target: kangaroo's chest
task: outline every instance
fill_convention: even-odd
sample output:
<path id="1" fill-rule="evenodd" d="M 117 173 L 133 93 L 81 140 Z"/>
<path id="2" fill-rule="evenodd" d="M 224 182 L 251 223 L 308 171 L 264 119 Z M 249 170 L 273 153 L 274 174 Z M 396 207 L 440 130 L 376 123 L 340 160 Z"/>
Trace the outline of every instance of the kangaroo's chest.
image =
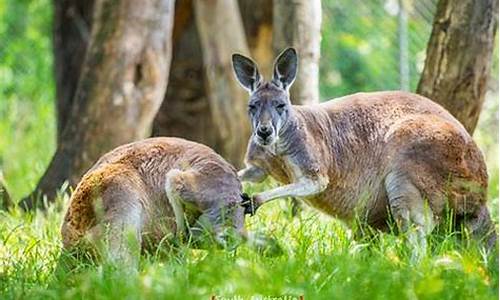
<path id="1" fill-rule="evenodd" d="M 291 164 L 288 157 L 273 156 L 262 160 L 261 163 L 264 165 L 267 172 L 274 179 L 279 182 L 283 184 L 288 184 L 293 182 L 297 180 L 300 174 L 295 166 Z"/>

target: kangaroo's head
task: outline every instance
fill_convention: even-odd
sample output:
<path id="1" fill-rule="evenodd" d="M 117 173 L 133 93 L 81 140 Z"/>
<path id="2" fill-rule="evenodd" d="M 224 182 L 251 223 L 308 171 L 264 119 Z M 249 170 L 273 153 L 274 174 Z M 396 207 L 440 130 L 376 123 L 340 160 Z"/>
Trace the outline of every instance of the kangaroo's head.
<path id="1" fill-rule="evenodd" d="M 296 50 L 292 48 L 288 48 L 279 55 L 274 63 L 272 80 L 269 82 L 264 81 L 255 62 L 249 58 L 239 54 L 233 54 L 232 59 L 234 71 L 238 80 L 243 87 L 249 92 L 250 96 L 248 107 L 248 111 L 252 124 L 252 137 L 255 142 L 263 146 L 271 146 L 278 140 L 280 131 L 286 124 L 289 119 L 291 111 L 291 103 L 289 95 L 289 89 L 293 83 L 296 77 L 298 66 L 298 59 Z"/>
<path id="2" fill-rule="evenodd" d="M 182 177 L 182 184 L 176 183 L 183 187 L 184 197 L 190 200 L 184 200 L 184 214 L 190 217 L 188 224 L 193 242 L 199 247 L 205 247 L 204 243 L 208 241 L 214 241 L 220 246 L 234 248 L 246 239 L 247 233 L 244 225 L 245 217 L 244 197 L 242 195 L 242 186 L 235 169 L 221 158 L 217 156 L 215 160 L 211 159 L 197 163 L 197 168 L 196 177 Z M 206 158 L 200 158 L 201 161 Z"/>

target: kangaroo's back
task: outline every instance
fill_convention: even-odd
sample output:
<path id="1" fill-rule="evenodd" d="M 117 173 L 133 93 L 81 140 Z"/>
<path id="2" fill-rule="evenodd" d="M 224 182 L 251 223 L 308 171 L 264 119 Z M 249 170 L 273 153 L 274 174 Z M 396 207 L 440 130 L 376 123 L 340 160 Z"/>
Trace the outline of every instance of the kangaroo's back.
<path id="1" fill-rule="evenodd" d="M 191 226 L 204 213 L 210 216 L 209 220 L 220 228 L 215 230 L 222 230 L 223 225 L 218 224 L 221 214 L 231 215 L 238 213 L 230 223 L 241 229 L 243 225 L 242 209 L 234 209 L 230 213 L 224 211 L 224 207 L 232 207 L 241 201 L 241 185 L 237 177 L 236 170 L 220 156 L 207 146 L 181 139 L 160 137 L 148 139 L 120 146 L 101 157 L 91 169 L 85 174 L 72 195 L 62 226 L 63 246 L 68 249 L 76 246 L 82 241 L 86 242 L 102 238 L 107 224 L 111 224 L 117 238 L 121 236 L 126 228 L 132 228 L 138 241 L 148 242 L 147 246 L 156 245 L 165 237 L 172 234 L 182 236 L 186 231 L 187 221 Z M 111 249 L 119 248 L 123 240 L 115 239 Z M 188 205 L 189 209 L 185 210 L 184 205 Z"/>
<path id="2" fill-rule="evenodd" d="M 446 110 L 438 104 L 427 98 L 413 93 L 398 91 L 383 91 L 381 92 L 357 93 L 330 100 L 310 107 L 312 108 L 325 110 L 333 121 L 343 121 L 353 123 L 369 123 L 377 126 L 375 129 L 382 133 L 396 123 L 413 115 L 430 115 L 441 118 L 453 124 L 456 128 L 456 130 L 468 135 L 463 126 Z"/>
<path id="3" fill-rule="evenodd" d="M 118 147 L 102 156 L 92 168 L 87 173 L 93 173 L 97 170 L 102 169 L 113 168 L 109 166 L 120 165 L 135 170 L 145 184 L 152 189 L 163 191 L 166 171 L 173 169 L 181 169 L 194 168 L 201 171 L 209 170 L 213 172 L 221 173 L 236 174 L 235 169 L 228 163 L 223 158 L 210 148 L 204 145 L 179 138 L 167 137 L 156 137 L 128 144 Z"/>

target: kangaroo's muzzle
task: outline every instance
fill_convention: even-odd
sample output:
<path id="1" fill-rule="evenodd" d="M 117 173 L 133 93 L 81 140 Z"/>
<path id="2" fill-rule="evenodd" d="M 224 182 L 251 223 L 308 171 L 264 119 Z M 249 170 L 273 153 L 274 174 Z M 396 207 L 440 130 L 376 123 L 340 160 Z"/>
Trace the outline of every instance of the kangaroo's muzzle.
<path id="1" fill-rule="evenodd" d="M 272 125 L 259 125 L 256 131 L 256 142 L 264 146 L 267 146 L 273 143 L 275 139 L 275 131 Z"/>

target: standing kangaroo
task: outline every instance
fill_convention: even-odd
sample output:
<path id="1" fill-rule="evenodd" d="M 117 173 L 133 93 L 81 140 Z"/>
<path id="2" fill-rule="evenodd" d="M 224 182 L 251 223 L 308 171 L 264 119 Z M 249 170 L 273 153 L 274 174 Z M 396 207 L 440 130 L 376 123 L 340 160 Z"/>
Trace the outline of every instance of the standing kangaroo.
<path id="1" fill-rule="evenodd" d="M 241 184 L 233 167 L 211 149 L 203 145 L 176 138 L 152 138 L 121 146 L 104 155 L 84 176 L 73 194 L 61 229 L 64 249 L 70 250 L 88 241 L 92 245 L 104 242 L 106 247 L 105 258 L 115 262 L 119 261 L 129 265 L 136 265 L 138 256 L 133 250 L 153 246 L 157 247 L 166 236 L 173 234 L 186 237 L 197 221 L 206 220 L 215 235 L 215 240 L 224 245 L 233 237 L 244 237 L 246 233 L 244 226 L 244 209 L 241 205 Z"/>
<path id="2" fill-rule="evenodd" d="M 487 175 L 485 163 L 481 153 L 471 137 L 457 120 L 439 105 L 424 97 L 415 94 L 397 91 L 358 93 L 315 105 L 299 106 L 291 105 L 288 91 L 296 76 L 298 58 L 295 49 L 289 48 L 282 52 L 275 61 L 272 80 L 268 83 L 262 79 L 257 66 L 251 59 L 235 53 L 232 58 L 235 74 L 240 83 L 250 94 L 248 108 L 253 130 L 246 156 L 246 168 L 237 173 L 242 181 L 260 182 L 269 175 L 284 185 L 253 196 L 253 209 L 273 199 L 287 197 L 297 197 L 321 211 L 347 221 L 358 218 L 376 229 L 386 229 L 390 213 L 401 231 L 406 231 L 411 244 L 419 249 L 426 249 L 426 236 L 442 218 L 445 207 L 450 207 L 454 213 L 475 235 L 488 237 L 489 245 L 495 244 L 496 234 L 486 206 Z"/>

